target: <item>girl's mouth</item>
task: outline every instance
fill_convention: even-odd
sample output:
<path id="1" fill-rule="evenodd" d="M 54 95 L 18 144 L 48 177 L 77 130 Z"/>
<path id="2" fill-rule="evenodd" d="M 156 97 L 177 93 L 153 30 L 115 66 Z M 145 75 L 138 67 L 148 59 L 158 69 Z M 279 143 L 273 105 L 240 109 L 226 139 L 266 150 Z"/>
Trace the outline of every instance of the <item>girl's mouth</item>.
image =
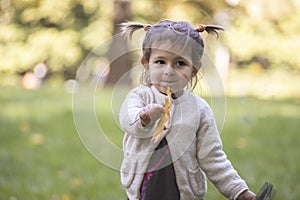
<path id="1" fill-rule="evenodd" d="M 169 84 L 173 84 L 177 82 L 178 81 L 169 80 L 165 80 L 162 82 Z"/>

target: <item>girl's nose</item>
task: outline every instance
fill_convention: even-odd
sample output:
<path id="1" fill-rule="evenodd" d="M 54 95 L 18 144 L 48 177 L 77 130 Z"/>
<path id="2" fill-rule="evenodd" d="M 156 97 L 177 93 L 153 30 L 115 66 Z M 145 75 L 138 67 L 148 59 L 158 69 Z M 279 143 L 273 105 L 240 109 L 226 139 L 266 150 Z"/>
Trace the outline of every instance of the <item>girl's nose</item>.
<path id="1" fill-rule="evenodd" d="M 166 67 L 164 71 L 164 74 L 170 76 L 171 75 L 175 75 L 176 72 L 175 72 L 174 68 L 170 65 L 166 66 Z"/>

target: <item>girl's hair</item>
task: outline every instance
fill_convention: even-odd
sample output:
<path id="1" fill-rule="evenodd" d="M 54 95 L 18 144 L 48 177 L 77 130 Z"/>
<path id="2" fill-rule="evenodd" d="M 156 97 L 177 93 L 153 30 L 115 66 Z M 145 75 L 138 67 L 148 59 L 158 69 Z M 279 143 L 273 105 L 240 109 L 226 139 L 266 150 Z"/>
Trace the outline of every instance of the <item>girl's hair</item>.
<path id="1" fill-rule="evenodd" d="M 202 39 L 199 33 L 205 31 L 210 34 L 214 34 L 218 37 L 221 31 L 225 30 L 221 26 L 213 25 L 205 25 L 201 24 L 194 28 L 187 22 L 182 21 L 178 22 L 169 20 L 163 20 L 153 25 L 149 24 L 144 24 L 136 22 L 127 22 L 121 24 L 121 30 L 123 34 L 129 35 L 130 39 L 132 38 L 132 34 L 137 30 L 142 28 L 147 32 L 143 41 L 142 50 L 143 48 L 143 59 L 149 61 L 151 53 L 151 49 L 155 44 L 159 44 L 160 41 L 170 41 L 171 43 L 170 47 L 166 51 L 171 49 L 179 44 L 180 48 L 175 50 L 176 54 L 179 54 L 187 48 L 191 48 L 191 53 L 192 63 L 196 71 L 200 70 L 201 65 L 201 61 L 203 54 L 204 44 Z M 147 83 L 150 83 L 149 78 L 146 71 L 142 77 L 142 80 L 146 80 Z M 197 83 L 197 75 L 196 80 L 193 84 L 191 79 L 191 87 L 193 90 Z"/>

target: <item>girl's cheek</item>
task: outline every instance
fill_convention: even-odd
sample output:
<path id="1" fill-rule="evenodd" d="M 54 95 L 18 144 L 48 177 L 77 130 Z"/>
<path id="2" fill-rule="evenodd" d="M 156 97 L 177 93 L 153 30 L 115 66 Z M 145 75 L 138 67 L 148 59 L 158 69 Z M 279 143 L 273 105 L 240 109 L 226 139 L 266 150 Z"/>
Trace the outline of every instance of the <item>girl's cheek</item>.
<path id="1" fill-rule="evenodd" d="M 150 73 L 150 78 L 152 83 L 158 83 L 158 79 L 159 77 L 157 73 L 151 72 Z"/>

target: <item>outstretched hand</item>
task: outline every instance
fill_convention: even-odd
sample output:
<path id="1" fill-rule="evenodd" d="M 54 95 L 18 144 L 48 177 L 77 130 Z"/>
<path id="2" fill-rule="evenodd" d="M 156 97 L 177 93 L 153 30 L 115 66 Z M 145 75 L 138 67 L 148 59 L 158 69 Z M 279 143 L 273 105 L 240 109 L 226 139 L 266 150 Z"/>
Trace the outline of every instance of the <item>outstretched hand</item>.
<path id="1" fill-rule="evenodd" d="M 247 190 L 243 192 L 238 196 L 237 200 L 256 200 L 256 195 L 252 192 L 249 190 Z"/>
<path id="2" fill-rule="evenodd" d="M 146 126 L 160 118 L 162 113 L 164 112 L 164 107 L 162 105 L 158 104 L 147 104 L 149 105 L 145 106 L 139 115 L 140 118 L 143 125 Z"/>

